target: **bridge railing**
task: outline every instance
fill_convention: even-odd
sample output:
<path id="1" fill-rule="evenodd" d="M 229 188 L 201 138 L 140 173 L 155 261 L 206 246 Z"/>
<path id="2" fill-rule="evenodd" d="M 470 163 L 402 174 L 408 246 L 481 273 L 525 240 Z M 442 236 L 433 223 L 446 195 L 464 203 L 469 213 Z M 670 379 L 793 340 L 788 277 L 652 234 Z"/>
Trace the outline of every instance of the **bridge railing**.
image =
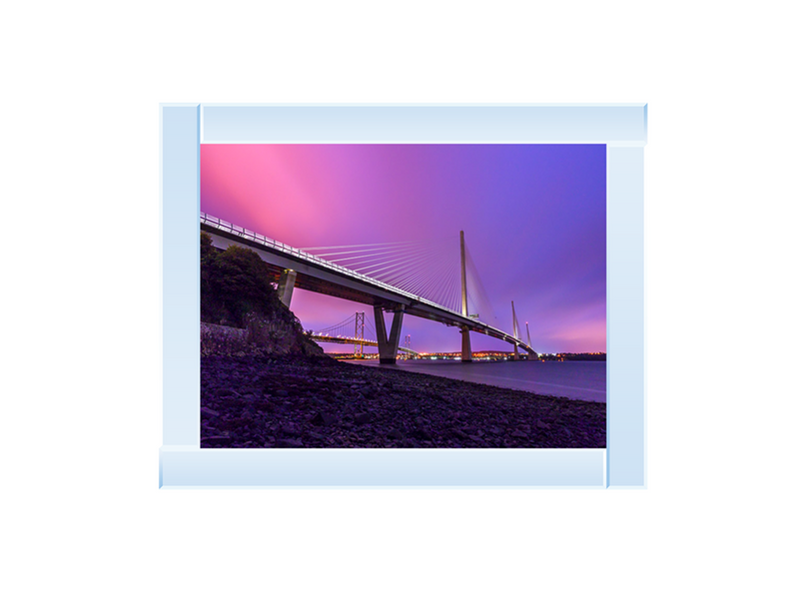
<path id="1" fill-rule="evenodd" d="M 430 300 L 424 300 L 420 297 L 402 289 L 331 262 L 302 250 L 272 239 L 244 228 L 235 225 L 205 213 L 201 213 L 200 218 L 202 222 L 237 235 L 278 250 L 290 255 L 304 259 L 311 263 L 317 264 L 321 266 L 373 284 L 381 288 L 392 291 L 406 297 L 411 297 L 452 313 L 456 311 Z"/>
<path id="2" fill-rule="evenodd" d="M 407 291 L 331 262 L 320 257 L 236 225 L 202 212 L 199 217 L 201 222 L 236 235 L 277 250 L 289 255 L 297 257 L 330 270 L 370 283 L 378 287 L 418 301 L 426 303 L 461 318 L 465 318 L 454 310 L 431 300 L 422 298 Z M 487 330 L 503 333 L 501 330 L 476 319 L 472 320 Z M 519 344 L 526 348 L 525 343 L 515 338 Z"/>

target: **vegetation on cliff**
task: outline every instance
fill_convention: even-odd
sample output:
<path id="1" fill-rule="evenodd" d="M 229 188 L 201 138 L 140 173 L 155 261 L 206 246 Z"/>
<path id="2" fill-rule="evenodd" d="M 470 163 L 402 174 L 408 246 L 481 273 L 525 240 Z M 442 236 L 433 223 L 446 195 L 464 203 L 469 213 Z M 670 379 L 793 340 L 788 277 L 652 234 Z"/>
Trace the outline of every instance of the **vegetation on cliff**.
<path id="1" fill-rule="evenodd" d="M 200 246 L 201 350 L 202 355 L 249 353 L 323 355 L 321 348 L 306 335 L 294 314 L 279 301 L 274 282 L 266 265 L 255 252 L 239 246 L 231 246 L 225 250 L 214 248 L 210 236 L 202 232 Z"/>

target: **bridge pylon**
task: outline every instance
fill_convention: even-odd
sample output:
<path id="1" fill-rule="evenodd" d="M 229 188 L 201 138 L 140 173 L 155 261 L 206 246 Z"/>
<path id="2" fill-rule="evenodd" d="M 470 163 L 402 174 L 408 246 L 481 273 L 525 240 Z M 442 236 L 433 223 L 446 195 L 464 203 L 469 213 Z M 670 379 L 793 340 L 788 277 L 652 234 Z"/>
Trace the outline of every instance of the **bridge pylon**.
<path id="1" fill-rule="evenodd" d="M 512 308 L 513 330 L 513 334 L 515 339 L 519 339 L 517 324 L 517 319 L 514 305 L 514 301 L 512 299 L 511 304 Z M 514 340 L 513 347 L 513 351 L 514 353 L 513 360 L 519 360 L 519 354 L 517 345 Z"/>
<path id="2" fill-rule="evenodd" d="M 467 288 L 466 269 L 464 231 L 460 230 L 460 237 L 461 271 L 462 316 L 468 317 L 468 307 Z M 472 362 L 472 356 L 470 334 L 469 327 L 463 326 L 460 329 L 462 338 L 461 357 L 461 362 Z"/>
<path id="3" fill-rule="evenodd" d="M 529 325 L 526 320 L 526 327 L 528 346 L 532 351 L 532 346 L 531 339 L 529 331 Z M 538 356 L 535 352 L 528 350 L 528 360 L 538 360 Z"/>
<path id="4" fill-rule="evenodd" d="M 385 320 L 383 314 L 383 307 L 380 303 L 374 306 L 375 326 L 379 351 L 379 356 L 380 364 L 395 364 L 398 349 L 404 310 L 402 305 L 398 305 L 392 309 L 393 317 L 390 335 L 387 334 Z"/>

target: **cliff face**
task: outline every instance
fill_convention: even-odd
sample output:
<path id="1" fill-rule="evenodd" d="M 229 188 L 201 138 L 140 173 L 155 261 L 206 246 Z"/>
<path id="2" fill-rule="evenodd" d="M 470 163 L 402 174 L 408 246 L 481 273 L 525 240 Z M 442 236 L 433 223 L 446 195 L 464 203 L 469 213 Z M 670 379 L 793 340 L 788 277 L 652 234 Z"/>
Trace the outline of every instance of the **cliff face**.
<path id="1" fill-rule="evenodd" d="M 255 252 L 239 247 L 231 247 L 224 251 L 214 248 L 208 235 L 201 233 L 201 355 L 218 355 L 252 353 L 283 355 L 324 356 L 323 350 L 304 333 L 300 323 L 293 313 L 280 302 L 266 266 Z"/>
<path id="2" fill-rule="evenodd" d="M 326 357 L 322 349 L 304 333 L 294 315 L 292 322 L 279 317 L 269 319 L 255 315 L 250 315 L 245 329 L 201 322 L 200 332 L 202 356 L 258 354 L 274 356 L 282 356 L 286 355 Z"/>

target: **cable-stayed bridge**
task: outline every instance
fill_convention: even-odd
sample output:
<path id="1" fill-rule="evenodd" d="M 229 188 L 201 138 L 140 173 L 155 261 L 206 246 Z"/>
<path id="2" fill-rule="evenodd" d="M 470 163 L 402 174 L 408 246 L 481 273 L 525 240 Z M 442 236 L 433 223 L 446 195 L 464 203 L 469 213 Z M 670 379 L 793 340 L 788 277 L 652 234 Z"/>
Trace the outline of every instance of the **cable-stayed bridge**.
<path id="1" fill-rule="evenodd" d="M 489 301 L 467 249 L 462 230 L 458 240 L 446 239 L 434 245 L 429 242 L 407 242 L 298 249 L 204 213 L 200 215 L 200 229 L 210 236 L 215 247 L 225 249 L 234 244 L 254 250 L 267 265 L 277 280 L 280 299 L 289 307 L 294 287 L 374 306 L 376 339 L 381 364 L 394 364 L 398 352 L 403 315 L 408 314 L 459 328 L 462 336 L 462 360 L 469 363 L 472 359 L 469 332 L 474 331 L 511 343 L 518 358 L 517 348 L 523 348 L 531 358 L 537 355 L 531 346 L 520 338 L 520 331 L 512 301 L 513 335 L 492 323 L 494 319 Z M 392 313 L 393 318 L 389 332 L 382 312 Z"/>

